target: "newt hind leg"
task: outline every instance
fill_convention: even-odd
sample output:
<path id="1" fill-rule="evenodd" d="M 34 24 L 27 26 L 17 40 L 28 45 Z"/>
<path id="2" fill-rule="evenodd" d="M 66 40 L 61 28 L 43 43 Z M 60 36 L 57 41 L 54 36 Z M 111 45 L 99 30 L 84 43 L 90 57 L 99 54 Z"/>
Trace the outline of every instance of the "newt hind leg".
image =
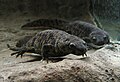
<path id="1" fill-rule="evenodd" d="M 17 48 L 19 47 L 13 47 L 8 44 L 7 43 L 7 47 L 11 50 L 16 52 L 12 53 L 11 52 L 11 56 L 16 55 L 16 58 L 20 56 L 21 56 L 21 59 L 22 57 L 25 52 L 29 52 L 33 53 L 34 52 L 34 48 L 29 48 L 23 47 Z"/>

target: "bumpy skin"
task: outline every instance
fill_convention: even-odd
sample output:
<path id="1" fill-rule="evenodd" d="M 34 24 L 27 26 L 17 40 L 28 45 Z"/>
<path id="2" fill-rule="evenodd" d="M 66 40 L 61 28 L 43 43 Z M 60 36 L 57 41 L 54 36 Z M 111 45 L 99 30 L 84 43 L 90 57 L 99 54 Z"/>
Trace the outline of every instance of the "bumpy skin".
<path id="1" fill-rule="evenodd" d="M 28 42 L 21 47 L 20 46 L 15 48 L 8 45 L 8 47 L 12 50 L 17 52 L 10 54 L 12 55 L 17 54 L 16 58 L 17 57 L 20 55 L 22 56 L 25 52 L 37 53 L 38 54 L 42 55 L 43 58 L 56 57 L 64 56 L 71 53 L 72 54 L 85 56 L 83 55 L 86 54 L 87 48 L 86 43 L 81 39 L 73 35 L 71 35 L 63 31 L 57 30 L 44 30 L 46 31 L 42 31 L 38 33 L 30 39 L 29 40 Z"/>
<path id="2" fill-rule="evenodd" d="M 106 44 L 110 43 L 109 42 L 109 37 L 108 33 L 101 29 L 96 27 L 95 25 L 85 22 L 81 21 L 76 21 L 70 22 L 65 20 L 53 19 L 41 19 L 34 21 L 26 24 L 21 27 L 23 29 L 27 29 L 38 26 L 48 26 L 53 28 L 62 30 L 67 32 L 73 35 L 75 35 L 83 39 L 88 43 L 92 43 L 92 44 L 100 46 Z"/>

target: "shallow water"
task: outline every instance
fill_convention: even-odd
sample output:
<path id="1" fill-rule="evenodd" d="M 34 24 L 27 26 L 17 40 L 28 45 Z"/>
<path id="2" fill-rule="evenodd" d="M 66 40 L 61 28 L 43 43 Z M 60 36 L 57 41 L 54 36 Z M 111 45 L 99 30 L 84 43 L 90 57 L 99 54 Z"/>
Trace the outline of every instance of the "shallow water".
<path id="1" fill-rule="evenodd" d="M 115 40 L 120 41 L 120 21 L 113 21 L 105 20 L 101 19 L 100 21 L 104 30 L 108 32 L 112 40 Z"/>

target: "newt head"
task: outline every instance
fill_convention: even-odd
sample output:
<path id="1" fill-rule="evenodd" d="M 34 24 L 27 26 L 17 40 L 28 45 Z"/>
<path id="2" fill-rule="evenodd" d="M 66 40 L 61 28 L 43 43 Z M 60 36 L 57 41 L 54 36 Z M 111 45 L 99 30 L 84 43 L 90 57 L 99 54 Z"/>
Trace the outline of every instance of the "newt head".
<path id="1" fill-rule="evenodd" d="M 92 43 L 99 46 L 106 44 L 107 44 L 111 41 L 110 40 L 108 33 L 102 30 L 100 31 L 92 31 L 94 32 L 90 33 L 89 37 L 91 42 Z"/>
<path id="2" fill-rule="evenodd" d="M 85 53 L 86 55 L 87 49 L 87 44 L 81 39 L 76 41 L 75 40 L 73 41 L 69 41 L 63 42 L 65 43 L 61 45 L 61 47 L 62 51 L 67 52 L 67 54 L 81 55 L 84 56 Z"/>

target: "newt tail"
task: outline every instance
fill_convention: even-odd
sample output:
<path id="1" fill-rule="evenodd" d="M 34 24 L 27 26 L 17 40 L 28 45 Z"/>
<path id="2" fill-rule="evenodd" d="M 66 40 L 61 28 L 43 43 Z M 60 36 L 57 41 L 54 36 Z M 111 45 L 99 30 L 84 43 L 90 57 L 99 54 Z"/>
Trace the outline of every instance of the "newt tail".
<path id="1" fill-rule="evenodd" d="M 61 19 L 40 19 L 27 23 L 21 27 L 21 29 L 28 30 L 33 30 L 36 28 L 34 27 L 38 27 L 35 29 L 41 29 L 41 26 L 45 27 L 49 27 L 54 28 L 55 26 L 55 28 L 59 27 L 63 27 L 67 25 L 69 22 L 69 21 Z M 28 27 L 29 27 L 29 28 L 28 29 Z M 35 28 L 32 28 L 33 27 Z"/>

